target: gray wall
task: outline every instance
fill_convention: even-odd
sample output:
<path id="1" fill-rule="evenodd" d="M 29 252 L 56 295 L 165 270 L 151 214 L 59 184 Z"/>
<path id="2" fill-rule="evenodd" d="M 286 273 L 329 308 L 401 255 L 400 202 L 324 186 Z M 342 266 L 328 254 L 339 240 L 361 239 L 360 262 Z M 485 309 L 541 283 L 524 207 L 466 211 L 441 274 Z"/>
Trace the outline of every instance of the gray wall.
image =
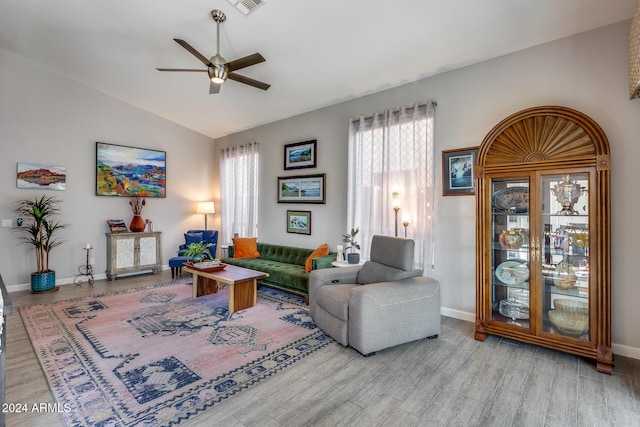
<path id="1" fill-rule="evenodd" d="M 91 255 L 96 258 L 95 271 L 103 278 L 106 265 L 106 219 L 124 219 L 128 226 L 132 216 L 127 197 L 99 197 L 95 195 L 95 141 L 167 151 L 167 197 L 163 199 L 149 199 L 141 214 L 154 222 L 156 230 L 162 231 L 163 264 L 176 254 L 178 246 L 184 239 L 181 233 L 188 228 L 203 228 L 203 216 L 195 214 L 195 201 L 211 199 L 211 163 L 213 140 L 42 68 L 8 51 L 0 50 L 0 218 L 16 220 L 12 213 L 13 201 L 47 194 L 58 197 L 62 202 L 62 221 L 70 226 L 60 234 L 65 243 L 51 252 L 50 267 L 55 270 L 58 282 L 69 283 L 85 259 L 84 244 L 90 241 L 95 248 Z M 29 288 L 30 274 L 36 268 L 33 248 L 26 245 L 17 245 L 18 239 L 9 228 L 0 228 L 0 272 L 9 290 Z M 67 191 L 16 189 L 16 166 L 20 161 L 67 167 Z"/>
<path id="2" fill-rule="evenodd" d="M 640 233 L 635 216 L 640 209 L 634 172 L 640 158 L 640 101 L 628 101 L 627 64 L 627 41 L 628 21 L 505 56 L 479 64 L 242 132 L 216 140 L 216 163 L 218 159 L 217 149 L 253 140 L 261 143 L 261 187 L 259 241 L 313 248 L 327 241 L 334 250 L 346 228 L 347 135 L 349 118 L 429 99 L 437 100 L 436 127 L 437 160 L 443 150 L 479 145 L 493 126 L 508 115 L 525 108 L 542 105 L 562 105 L 582 111 L 598 122 L 609 138 L 612 155 L 612 265 L 612 316 L 614 353 L 640 358 L 640 335 L 635 331 L 640 321 L 640 311 L 635 307 L 640 299 L 640 289 L 636 280 L 635 244 L 640 240 Z M 441 281 L 443 314 L 470 320 L 475 319 L 475 218 L 473 197 L 440 197 L 437 202 L 439 221 L 436 240 L 436 268 L 429 273 Z M 323 205 L 276 204 L 276 180 L 278 176 L 327 172 L 327 203 Z M 283 171 L 283 145 L 309 139 L 318 139 L 318 168 L 295 171 Z M 312 236 L 286 234 L 285 214 L 287 209 L 312 210 Z M 436 176 L 441 177 L 441 164 L 438 160 Z"/>

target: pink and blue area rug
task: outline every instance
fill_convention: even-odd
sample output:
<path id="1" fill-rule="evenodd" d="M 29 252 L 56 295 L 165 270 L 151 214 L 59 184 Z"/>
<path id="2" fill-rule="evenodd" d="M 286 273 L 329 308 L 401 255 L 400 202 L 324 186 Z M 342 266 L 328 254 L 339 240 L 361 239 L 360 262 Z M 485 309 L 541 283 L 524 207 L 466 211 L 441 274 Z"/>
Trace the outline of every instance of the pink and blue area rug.
<path id="1" fill-rule="evenodd" d="M 229 315 L 227 308 L 227 288 L 222 288 L 219 293 L 192 299 L 190 280 L 184 280 L 53 303 L 20 308 L 20 313 L 59 407 L 66 409 L 61 414 L 68 426 L 175 426 L 208 410 L 215 410 L 216 404 L 334 342 L 314 325 L 301 298 L 266 288 L 259 289 L 258 305 Z"/>

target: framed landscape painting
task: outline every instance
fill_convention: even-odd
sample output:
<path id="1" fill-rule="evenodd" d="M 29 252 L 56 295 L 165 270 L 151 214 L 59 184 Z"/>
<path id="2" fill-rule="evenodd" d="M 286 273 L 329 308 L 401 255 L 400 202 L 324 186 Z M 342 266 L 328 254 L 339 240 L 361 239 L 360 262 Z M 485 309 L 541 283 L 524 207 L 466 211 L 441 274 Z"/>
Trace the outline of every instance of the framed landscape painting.
<path id="1" fill-rule="evenodd" d="M 475 182 L 474 169 L 478 150 L 478 146 L 453 150 L 443 150 L 443 196 L 468 195 L 473 195 L 475 192 Z"/>
<path id="2" fill-rule="evenodd" d="M 311 211 L 299 211 L 287 210 L 287 233 L 293 233 L 311 235 Z"/>
<path id="3" fill-rule="evenodd" d="M 55 190 L 66 190 L 66 167 L 29 163 L 17 163 L 17 188 L 26 189 Z"/>
<path id="4" fill-rule="evenodd" d="M 326 174 L 320 174 L 316 175 L 310 175 L 286 177 L 278 177 L 278 203 L 325 203 L 325 182 Z"/>
<path id="5" fill-rule="evenodd" d="M 162 151 L 124 146 L 112 144 L 96 142 L 96 194 L 102 196 L 137 196 L 153 198 L 166 198 L 166 152 Z"/>
<path id="6" fill-rule="evenodd" d="M 285 145 L 284 150 L 284 170 L 306 168 L 314 168 L 317 164 L 317 156 L 316 151 L 317 139 L 303 142 Z"/>

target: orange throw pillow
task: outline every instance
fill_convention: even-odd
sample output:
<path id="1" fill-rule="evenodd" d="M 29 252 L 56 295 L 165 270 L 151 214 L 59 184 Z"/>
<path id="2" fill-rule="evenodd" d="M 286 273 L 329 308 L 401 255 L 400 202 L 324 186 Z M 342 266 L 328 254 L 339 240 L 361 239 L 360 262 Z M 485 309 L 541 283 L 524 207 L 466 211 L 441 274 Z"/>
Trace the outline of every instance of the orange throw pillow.
<path id="1" fill-rule="evenodd" d="M 257 249 L 257 238 L 233 238 L 234 252 L 234 258 L 259 258 L 260 254 Z"/>
<path id="2" fill-rule="evenodd" d="M 306 272 L 310 272 L 312 268 L 312 259 L 327 256 L 329 253 L 329 249 L 327 244 L 325 243 L 313 251 L 307 259 L 305 264 L 305 268 Z"/>

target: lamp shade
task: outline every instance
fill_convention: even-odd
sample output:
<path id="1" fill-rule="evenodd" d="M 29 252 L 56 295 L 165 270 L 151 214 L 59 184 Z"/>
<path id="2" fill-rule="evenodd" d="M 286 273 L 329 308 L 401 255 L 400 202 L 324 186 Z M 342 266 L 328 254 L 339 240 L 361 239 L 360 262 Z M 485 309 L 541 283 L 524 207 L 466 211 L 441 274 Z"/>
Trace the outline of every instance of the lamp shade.
<path id="1" fill-rule="evenodd" d="M 640 0 L 637 1 L 628 36 L 629 48 L 628 54 L 629 58 L 629 81 L 630 99 L 640 98 Z"/>
<path id="2" fill-rule="evenodd" d="M 198 202 L 197 204 L 196 213 L 201 214 L 211 214 L 215 213 L 215 211 L 214 202 Z"/>

